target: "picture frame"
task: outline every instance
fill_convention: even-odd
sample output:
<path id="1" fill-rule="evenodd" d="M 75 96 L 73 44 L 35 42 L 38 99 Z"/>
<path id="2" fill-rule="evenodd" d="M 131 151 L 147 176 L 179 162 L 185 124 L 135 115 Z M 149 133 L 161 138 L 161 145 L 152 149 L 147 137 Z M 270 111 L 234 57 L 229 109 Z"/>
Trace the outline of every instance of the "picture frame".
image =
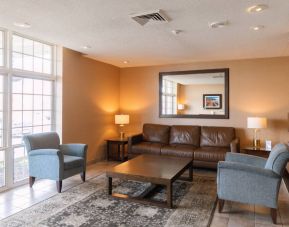
<path id="1" fill-rule="evenodd" d="M 222 94 L 203 94 L 203 108 L 206 109 L 221 109 L 222 107 Z"/>

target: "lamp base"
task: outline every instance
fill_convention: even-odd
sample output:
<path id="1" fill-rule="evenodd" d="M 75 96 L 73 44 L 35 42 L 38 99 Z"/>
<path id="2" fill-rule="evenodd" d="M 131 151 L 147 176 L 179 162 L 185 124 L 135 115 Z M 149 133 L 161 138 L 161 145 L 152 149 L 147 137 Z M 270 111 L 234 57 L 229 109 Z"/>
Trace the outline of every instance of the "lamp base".
<path id="1" fill-rule="evenodd" d="M 124 132 L 120 132 L 120 138 L 123 139 L 125 138 L 125 133 Z"/>
<path id="2" fill-rule="evenodd" d="M 254 139 L 253 142 L 253 147 L 256 148 L 260 148 L 261 146 L 261 144 L 260 139 Z"/>

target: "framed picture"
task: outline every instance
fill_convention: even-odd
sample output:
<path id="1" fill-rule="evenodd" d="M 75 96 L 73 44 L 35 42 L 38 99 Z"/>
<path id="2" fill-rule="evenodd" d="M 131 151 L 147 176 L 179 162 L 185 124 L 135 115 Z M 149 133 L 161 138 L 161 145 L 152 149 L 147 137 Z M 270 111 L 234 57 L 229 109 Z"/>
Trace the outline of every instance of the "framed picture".
<path id="1" fill-rule="evenodd" d="M 221 109 L 222 107 L 222 94 L 203 94 L 203 108 L 206 109 Z"/>

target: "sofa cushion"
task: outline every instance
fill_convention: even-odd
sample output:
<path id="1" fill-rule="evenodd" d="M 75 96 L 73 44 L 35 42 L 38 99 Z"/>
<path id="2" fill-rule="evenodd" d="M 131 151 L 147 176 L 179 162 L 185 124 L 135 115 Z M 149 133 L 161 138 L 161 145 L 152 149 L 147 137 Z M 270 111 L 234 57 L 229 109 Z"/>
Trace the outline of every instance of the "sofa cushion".
<path id="1" fill-rule="evenodd" d="M 161 149 L 162 144 L 158 143 L 144 142 L 140 142 L 142 143 L 137 143 L 139 144 L 132 145 L 131 152 L 133 154 L 155 154 L 160 155 Z"/>
<path id="2" fill-rule="evenodd" d="M 168 144 L 169 138 L 169 136 L 170 126 L 165 125 L 153 124 L 144 124 L 143 127 L 143 140 L 147 142 L 155 142 L 159 143 Z"/>
<path id="3" fill-rule="evenodd" d="M 197 147 L 190 145 L 186 145 L 175 144 L 171 145 L 167 145 L 161 148 L 161 155 L 166 155 L 180 157 L 188 157 L 192 158 L 193 156 L 193 152 L 196 148 Z"/>
<path id="4" fill-rule="evenodd" d="M 198 126 L 193 126 L 175 125 L 171 127 L 170 132 L 170 139 L 169 143 L 172 144 L 184 144 L 196 146 L 199 146 L 200 142 L 200 127 Z"/>
<path id="5" fill-rule="evenodd" d="M 200 147 L 194 151 L 194 160 L 203 161 L 216 162 L 220 161 L 224 161 L 225 159 L 226 152 L 230 152 L 230 150 L 229 148 L 213 147 Z"/>
<path id="6" fill-rule="evenodd" d="M 64 169 L 66 170 L 75 168 L 83 166 L 84 162 L 84 159 L 80 157 L 74 156 L 64 155 Z"/>
<path id="7" fill-rule="evenodd" d="M 200 146 L 222 147 L 229 147 L 231 142 L 235 139 L 235 129 L 232 127 L 212 127 L 204 126 L 202 127 L 201 128 L 201 137 Z"/>

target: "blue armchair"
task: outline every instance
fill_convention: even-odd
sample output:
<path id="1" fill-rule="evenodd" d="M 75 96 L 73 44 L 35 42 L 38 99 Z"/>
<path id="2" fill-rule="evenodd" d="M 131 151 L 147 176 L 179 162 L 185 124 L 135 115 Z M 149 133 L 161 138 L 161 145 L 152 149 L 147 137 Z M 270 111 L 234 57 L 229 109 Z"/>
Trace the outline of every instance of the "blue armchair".
<path id="1" fill-rule="evenodd" d="M 30 187 L 32 187 L 34 183 L 36 178 L 47 179 L 55 180 L 56 182 L 58 192 L 60 193 L 62 188 L 62 180 L 76 174 L 80 173 L 82 181 L 85 182 L 86 162 L 87 144 L 65 144 L 61 145 L 59 137 L 57 133 L 53 132 L 48 133 L 42 133 L 27 135 L 23 137 L 26 148 L 28 154 L 29 168 L 29 179 Z"/>
<path id="2" fill-rule="evenodd" d="M 225 200 L 234 201 L 244 203 L 262 205 L 271 208 L 271 215 L 273 223 L 276 225 L 278 201 L 278 196 L 283 173 L 289 160 L 289 156 L 288 147 L 284 144 L 278 144 L 271 151 L 268 159 L 254 156 L 236 153 L 227 153 L 225 160 L 218 163 L 217 184 L 217 191 L 219 202 L 219 211 L 221 213 Z"/>

